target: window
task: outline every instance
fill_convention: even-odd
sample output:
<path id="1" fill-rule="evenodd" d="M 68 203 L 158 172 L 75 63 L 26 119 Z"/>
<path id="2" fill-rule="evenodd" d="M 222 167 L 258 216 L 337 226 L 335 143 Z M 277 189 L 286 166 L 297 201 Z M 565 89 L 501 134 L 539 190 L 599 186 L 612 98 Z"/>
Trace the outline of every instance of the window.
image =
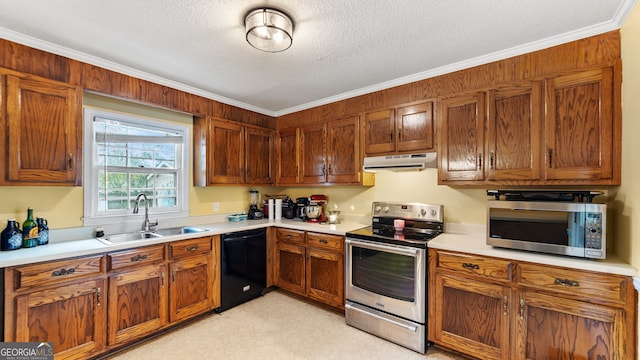
<path id="1" fill-rule="evenodd" d="M 137 196 L 142 193 L 147 196 L 150 216 L 154 218 L 188 216 L 188 193 L 185 187 L 188 179 L 186 145 L 189 130 L 187 126 L 86 107 L 84 115 L 85 137 L 85 158 L 84 181 L 85 203 L 85 225 L 105 224 L 130 220 Z"/>

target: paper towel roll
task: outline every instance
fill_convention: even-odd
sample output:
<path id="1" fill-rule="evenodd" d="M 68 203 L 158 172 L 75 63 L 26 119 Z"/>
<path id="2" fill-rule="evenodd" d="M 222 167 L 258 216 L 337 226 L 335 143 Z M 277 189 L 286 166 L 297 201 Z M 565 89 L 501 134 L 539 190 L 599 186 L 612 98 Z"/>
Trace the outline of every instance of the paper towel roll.
<path id="1" fill-rule="evenodd" d="M 282 218 L 282 199 L 275 199 L 275 220 L 281 220 Z"/>
<path id="2" fill-rule="evenodd" d="M 273 199 L 269 199 L 268 202 L 268 206 L 269 220 L 274 220 L 275 216 L 274 205 L 274 201 Z"/>

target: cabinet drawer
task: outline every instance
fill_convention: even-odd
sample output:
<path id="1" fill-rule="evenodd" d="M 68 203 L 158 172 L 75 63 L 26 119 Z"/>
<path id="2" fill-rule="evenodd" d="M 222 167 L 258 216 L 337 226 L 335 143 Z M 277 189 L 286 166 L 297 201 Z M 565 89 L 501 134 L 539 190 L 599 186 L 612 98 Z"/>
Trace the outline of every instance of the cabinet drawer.
<path id="1" fill-rule="evenodd" d="M 107 266 L 108 270 L 115 270 L 126 267 L 142 265 L 155 262 L 162 261 L 165 259 L 165 249 L 164 245 L 153 245 L 153 246 L 121 251 L 113 253 L 107 254 Z"/>
<path id="2" fill-rule="evenodd" d="M 304 231 L 300 231 L 287 229 L 277 228 L 276 231 L 276 236 L 278 240 L 282 240 L 290 242 L 303 243 L 304 243 Z"/>
<path id="3" fill-rule="evenodd" d="M 562 293 L 575 296 L 588 301 L 603 301 L 621 304 L 625 304 L 625 291 L 627 278 L 619 275 L 598 273 L 593 272 L 527 263 L 523 263 L 519 265 L 519 280 L 520 285 L 551 291 L 555 293 Z"/>
<path id="4" fill-rule="evenodd" d="M 206 237 L 202 238 L 199 238 L 179 241 L 169 244 L 170 253 L 171 259 L 175 259 L 196 254 L 200 254 L 210 252 L 212 248 L 211 237 Z"/>
<path id="5" fill-rule="evenodd" d="M 444 269 L 452 270 L 459 273 L 464 272 L 503 281 L 507 281 L 511 279 L 511 261 L 472 255 L 446 252 L 438 252 L 438 267 Z"/>
<path id="6" fill-rule="evenodd" d="M 307 232 L 307 246 L 312 247 L 324 248 L 332 250 L 341 251 L 344 249 L 344 236 L 315 233 Z"/>
<path id="7" fill-rule="evenodd" d="M 74 259 L 68 259 L 17 267 L 14 269 L 15 279 L 15 290 L 41 285 L 49 285 L 87 276 L 97 275 L 103 272 L 104 268 L 103 255 L 92 256 Z"/>

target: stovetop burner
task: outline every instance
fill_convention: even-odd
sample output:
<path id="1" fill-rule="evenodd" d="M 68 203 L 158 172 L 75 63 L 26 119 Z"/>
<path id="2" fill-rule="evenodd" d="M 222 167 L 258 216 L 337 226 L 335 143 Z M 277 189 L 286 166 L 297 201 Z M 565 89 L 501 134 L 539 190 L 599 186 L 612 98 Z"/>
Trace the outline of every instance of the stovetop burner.
<path id="1" fill-rule="evenodd" d="M 428 241 L 443 232 L 443 209 L 442 205 L 435 205 L 415 203 L 390 203 L 374 202 L 372 208 L 372 225 L 353 231 L 347 233 L 347 237 L 411 247 L 426 248 Z"/>

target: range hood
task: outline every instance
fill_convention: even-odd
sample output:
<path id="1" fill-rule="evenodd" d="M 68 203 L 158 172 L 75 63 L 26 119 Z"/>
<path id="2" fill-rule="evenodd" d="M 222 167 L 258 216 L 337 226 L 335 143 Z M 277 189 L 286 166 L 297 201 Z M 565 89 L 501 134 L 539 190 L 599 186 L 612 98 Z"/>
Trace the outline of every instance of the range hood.
<path id="1" fill-rule="evenodd" d="M 365 157 L 363 163 L 363 170 L 366 172 L 374 172 L 382 170 L 399 171 L 419 171 L 428 168 L 437 168 L 437 153 L 433 152 L 429 153 L 404 154 L 370 157 Z"/>

